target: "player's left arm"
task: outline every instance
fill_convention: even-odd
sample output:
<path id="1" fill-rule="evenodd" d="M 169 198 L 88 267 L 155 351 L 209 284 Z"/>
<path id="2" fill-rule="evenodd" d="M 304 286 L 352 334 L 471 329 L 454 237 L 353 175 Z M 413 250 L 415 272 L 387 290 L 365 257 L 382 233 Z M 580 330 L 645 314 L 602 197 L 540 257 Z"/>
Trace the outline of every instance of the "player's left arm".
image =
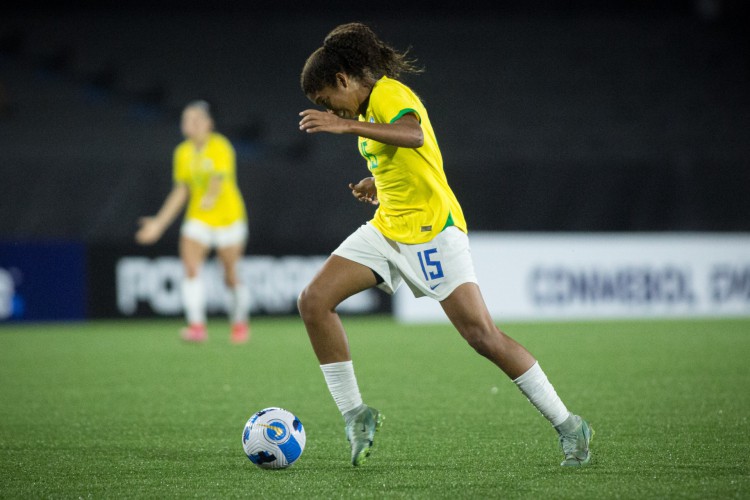
<path id="1" fill-rule="evenodd" d="M 224 175 L 220 173 L 213 175 L 210 179 L 208 188 L 201 200 L 201 204 L 200 205 L 203 210 L 209 210 L 213 208 L 221 192 L 222 188 Z"/>
<path id="2" fill-rule="evenodd" d="M 212 155 L 213 161 L 213 168 L 206 192 L 202 198 L 200 205 L 202 210 L 211 210 L 215 205 L 222 191 L 227 177 L 234 169 L 236 159 L 234 151 L 231 145 L 228 141 L 222 140 L 215 144 Z"/>
<path id="3" fill-rule="evenodd" d="M 420 148 L 424 142 L 424 135 L 418 117 L 413 113 L 408 113 L 392 123 L 379 123 L 361 122 L 356 120 L 342 118 L 331 112 L 309 109 L 301 112 L 300 129 L 308 133 L 326 132 L 340 134 L 351 134 L 371 139 L 382 143 L 404 148 Z"/>
<path id="4" fill-rule="evenodd" d="M 351 190 L 353 196 L 361 202 L 368 203 L 374 205 L 378 205 L 379 201 L 377 197 L 377 188 L 374 177 L 368 177 L 355 184 L 350 182 L 348 186 Z"/>

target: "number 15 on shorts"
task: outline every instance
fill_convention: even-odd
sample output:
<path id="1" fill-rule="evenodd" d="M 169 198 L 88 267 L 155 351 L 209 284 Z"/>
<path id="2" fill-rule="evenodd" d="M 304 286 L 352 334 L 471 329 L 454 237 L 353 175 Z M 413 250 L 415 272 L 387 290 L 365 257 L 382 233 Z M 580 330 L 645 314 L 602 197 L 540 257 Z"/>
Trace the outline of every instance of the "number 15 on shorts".
<path id="1" fill-rule="evenodd" d="M 437 248 L 433 248 L 418 252 L 417 253 L 421 268 L 425 281 L 429 281 L 439 279 L 444 277 L 442 265 L 437 254 Z"/>

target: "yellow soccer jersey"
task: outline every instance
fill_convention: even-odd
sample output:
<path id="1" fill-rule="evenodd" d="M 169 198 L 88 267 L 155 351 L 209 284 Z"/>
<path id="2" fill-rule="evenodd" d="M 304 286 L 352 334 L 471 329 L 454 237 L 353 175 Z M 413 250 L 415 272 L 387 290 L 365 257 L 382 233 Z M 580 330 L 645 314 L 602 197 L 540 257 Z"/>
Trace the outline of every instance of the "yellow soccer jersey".
<path id="1" fill-rule="evenodd" d="M 185 219 L 196 219 L 214 227 L 226 226 L 246 219 L 245 204 L 236 183 L 236 172 L 235 151 L 228 139 L 219 133 L 212 133 L 202 149 L 198 151 L 191 141 L 185 140 L 175 148 L 173 159 L 173 173 L 174 183 L 185 183 L 190 189 L 190 198 L 185 215 Z M 207 210 L 200 208 L 201 201 L 208 189 L 211 179 L 218 175 L 222 177 L 222 183 L 219 195 L 214 206 Z"/>
<path id="2" fill-rule="evenodd" d="M 371 93 L 365 116 L 360 116 L 358 120 L 374 123 L 393 123 L 410 112 L 418 116 L 423 132 L 424 142 L 421 148 L 406 148 L 389 145 L 360 136 L 358 141 L 360 153 L 367 160 L 368 166 L 375 179 L 380 203 L 372 222 L 387 238 L 406 244 L 418 244 L 430 241 L 445 228 L 449 221 L 464 232 L 468 230 L 462 210 L 446 179 L 442 158 L 427 112 L 421 101 L 409 87 L 393 79 L 384 77 L 377 81 Z"/>

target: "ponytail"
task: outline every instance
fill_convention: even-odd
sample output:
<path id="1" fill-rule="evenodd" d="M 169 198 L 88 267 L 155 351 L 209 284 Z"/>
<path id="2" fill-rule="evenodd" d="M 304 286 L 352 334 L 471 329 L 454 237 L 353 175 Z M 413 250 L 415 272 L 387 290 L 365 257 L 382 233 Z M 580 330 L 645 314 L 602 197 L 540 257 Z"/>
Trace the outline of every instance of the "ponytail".
<path id="1" fill-rule="evenodd" d="M 306 61 L 301 76 L 301 86 L 304 93 L 308 95 L 327 86 L 336 86 L 336 73 L 341 72 L 355 78 L 376 80 L 384 76 L 397 79 L 402 73 L 418 73 L 423 71 L 415 65 L 416 61 L 407 57 L 408 51 L 399 52 L 384 42 L 367 26 L 361 23 L 348 23 L 336 27 L 325 37 L 323 46 L 317 49 Z"/>

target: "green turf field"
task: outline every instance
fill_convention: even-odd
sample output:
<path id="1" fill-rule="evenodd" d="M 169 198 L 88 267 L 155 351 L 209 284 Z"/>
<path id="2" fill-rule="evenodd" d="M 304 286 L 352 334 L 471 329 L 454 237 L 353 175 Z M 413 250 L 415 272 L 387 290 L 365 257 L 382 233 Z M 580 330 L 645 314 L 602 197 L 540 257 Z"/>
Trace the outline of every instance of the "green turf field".
<path id="1" fill-rule="evenodd" d="M 183 345 L 177 339 L 178 321 L 132 321 L 0 326 L 0 498 L 172 498 L 176 497 L 341 498 L 750 498 L 750 322 L 746 320 L 506 324 L 503 329 L 527 346 L 537 357 L 569 408 L 586 416 L 596 429 L 592 466 L 581 470 L 561 469 L 556 433 L 503 374 L 469 348 L 449 326 L 405 326 L 386 318 L 344 318 L 364 399 L 387 415 L 368 463 L 359 469 L 351 466 L 341 418 L 327 390 L 301 323 L 297 318 L 257 319 L 251 344 L 230 346 L 226 322 L 215 320 L 210 326 L 211 341 L 203 345 Z M 301 458 L 290 470 L 270 471 L 258 469 L 243 454 L 240 432 L 251 413 L 268 406 L 282 406 L 298 414 L 307 431 L 307 445 Z"/>

